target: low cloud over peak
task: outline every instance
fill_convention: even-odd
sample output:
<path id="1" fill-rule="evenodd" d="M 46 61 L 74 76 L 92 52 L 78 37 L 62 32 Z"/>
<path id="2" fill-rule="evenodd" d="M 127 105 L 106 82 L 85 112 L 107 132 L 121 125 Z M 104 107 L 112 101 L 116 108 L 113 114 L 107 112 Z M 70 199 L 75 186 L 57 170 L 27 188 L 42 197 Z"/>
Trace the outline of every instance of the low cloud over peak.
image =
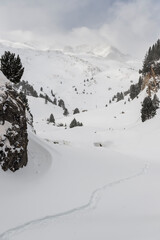
<path id="1" fill-rule="evenodd" d="M 153 0 L 118 0 L 110 1 L 102 0 L 98 1 L 94 0 L 84 0 L 80 1 L 76 0 L 45 0 L 47 1 L 39 0 L 30 1 L 28 0 L 6 0 L 4 3 L 0 2 L 0 38 L 2 38 L 14 41 L 31 42 L 37 42 L 43 46 L 57 46 L 85 44 L 101 44 L 106 43 L 114 46 L 125 53 L 133 54 L 136 57 L 142 57 L 145 53 L 150 45 L 154 43 L 159 36 L 159 27 L 160 17 L 159 13 L 160 9 L 160 1 L 155 0 L 153 5 Z"/>

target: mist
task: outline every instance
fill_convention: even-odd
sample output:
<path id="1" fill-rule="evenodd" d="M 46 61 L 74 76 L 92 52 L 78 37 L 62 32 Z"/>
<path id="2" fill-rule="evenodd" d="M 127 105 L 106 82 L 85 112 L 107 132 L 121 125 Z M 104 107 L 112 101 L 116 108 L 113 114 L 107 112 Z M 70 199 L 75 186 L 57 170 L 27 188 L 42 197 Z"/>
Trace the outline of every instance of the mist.
<path id="1" fill-rule="evenodd" d="M 81 1 L 75 0 L 59 0 L 49 0 L 45 1 L 39 0 L 30 1 L 24 0 L 17 0 L 9 1 L 0 2 L 0 38 L 7 40 L 33 44 L 41 48 L 60 48 L 69 45 L 74 46 L 84 44 L 90 44 L 94 45 L 107 44 L 114 46 L 124 53 L 132 55 L 138 58 L 142 58 L 145 54 L 149 46 L 153 44 L 159 37 L 159 26 L 160 18 L 159 14 L 160 8 L 160 3 L 156 1 L 146 0 L 137 0 L 109 1 L 102 0 L 98 1 L 94 0 L 85 0 Z"/>

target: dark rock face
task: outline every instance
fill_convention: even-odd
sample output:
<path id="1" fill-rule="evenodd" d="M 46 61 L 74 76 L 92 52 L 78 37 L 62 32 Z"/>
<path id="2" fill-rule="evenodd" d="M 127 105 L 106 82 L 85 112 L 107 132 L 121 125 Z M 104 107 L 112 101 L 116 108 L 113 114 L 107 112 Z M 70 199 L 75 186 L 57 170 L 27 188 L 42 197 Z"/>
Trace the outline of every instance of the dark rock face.
<path id="1" fill-rule="evenodd" d="M 27 105 L 25 98 L 14 89 L 13 89 L 11 84 L 7 84 L 2 87 L 0 85 L 0 163 L 3 170 L 5 171 L 9 169 L 14 172 L 20 168 L 27 165 L 28 160 L 27 149 L 28 142 L 27 125 L 26 111 Z"/>

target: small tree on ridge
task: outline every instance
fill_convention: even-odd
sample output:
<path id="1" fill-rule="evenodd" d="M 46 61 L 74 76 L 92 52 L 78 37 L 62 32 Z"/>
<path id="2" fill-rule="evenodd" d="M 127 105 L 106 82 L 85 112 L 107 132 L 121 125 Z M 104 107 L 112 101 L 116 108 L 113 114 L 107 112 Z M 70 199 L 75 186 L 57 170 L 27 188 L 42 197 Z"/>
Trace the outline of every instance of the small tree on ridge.
<path id="1" fill-rule="evenodd" d="M 24 71 L 24 67 L 22 65 L 21 60 L 18 54 L 17 58 L 14 53 L 10 53 L 9 51 L 5 51 L 4 55 L 1 56 L 0 62 L 1 64 L 0 69 L 3 73 L 11 82 L 16 83 L 20 82 L 20 80 L 22 76 Z"/>

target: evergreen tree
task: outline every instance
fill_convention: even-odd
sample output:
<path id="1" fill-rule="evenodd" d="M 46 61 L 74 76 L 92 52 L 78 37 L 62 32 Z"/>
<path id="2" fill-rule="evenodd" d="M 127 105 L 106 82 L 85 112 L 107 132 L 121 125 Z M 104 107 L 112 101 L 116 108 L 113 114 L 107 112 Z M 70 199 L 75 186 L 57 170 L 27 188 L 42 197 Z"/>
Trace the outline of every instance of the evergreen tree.
<path id="1" fill-rule="evenodd" d="M 54 95 L 53 90 L 51 90 L 51 94 L 54 98 L 55 97 L 55 93 Z"/>
<path id="2" fill-rule="evenodd" d="M 67 108 L 65 108 L 64 111 L 63 115 L 66 116 L 68 116 L 69 113 Z"/>
<path id="3" fill-rule="evenodd" d="M 142 104 L 141 115 L 142 122 L 147 121 L 145 120 L 149 119 L 153 118 L 156 114 L 156 108 L 153 103 L 152 99 L 148 96 L 148 97 L 145 98 Z"/>
<path id="4" fill-rule="evenodd" d="M 141 86 L 142 82 L 141 78 L 140 78 L 138 83 L 136 84 L 132 84 L 130 87 L 130 98 L 133 100 L 137 95 L 138 97 L 138 93 L 139 94 L 141 90 Z"/>
<path id="5" fill-rule="evenodd" d="M 53 103 L 55 105 L 57 105 L 57 100 L 55 96 Z"/>
<path id="6" fill-rule="evenodd" d="M 70 124 L 70 128 L 73 128 L 79 126 L 83 126 L 83 124 L 79 122 L 74 118 Z"/>
<path id="7" fill-rule="evenodd" d="M 51 114 L 49 119 L 48 120 L 49 123 L 54 123 L 55 125 L 55 119 L 53 115 L 54 114 Z"/>
<path id="8" fill-rule="evenodd" d="M 150 72 L 151 70 L 151 66 L 152 66 L 155 73 L 159 75 L 160 73 L 160 63 L 158 63 L 157 62 L 160 58 L 160 41 L 158 38 L 158 41 L 151 47 L 149 49 L 145 56 L 143 63 L 143 67 L 142 70 L 143 75 L 144 75 Z M 158 64 L 158 66 L 156 65 Z"/>
<path id="9" fill-rule="evenodd" d="M 143 79 L 140 75 L 138 83 L 139 91 L 140 92 L 142 87 Z"/>
<path id="10" fill-rule="evenodd" d="M 0 68 L 3 73 L 11 82 L 16 83 L 20 82 L 20 80 L 23 74 L 24 70 L 23 66 L 22 65 L 21 60 L 18 54 L 17 58 L 14 53 L 10 53 L 9 51 L 5 51 L 4 55 L 2 55 L 0 61 L 1 65 Z"/>
<path id="11" fill-rule="evenodd" d="M 21 90 L 24 94 L 29 96 L 38 97 L 38 94 L 32 85 L 29 84 L 28 81 L 25 81 L 23 80 L 13 86 L 17 89 L 21 89 Z"/>
<path id="12" fill-rule="evenodd" d="M 45 98 L 45 104 L 49 103 L 48 102 L 48 95 L 46 93 Z"/>
<path id="13" fill-rule="evenodd" d="M 80 112 L 78 108 L 77 108 L 75 108 L 73 112 L 73 114 L 81 113 Z"/>
<path id="14" fill-rule="evenodd" d="M 117 98 L 117 102 L 124 99 L 123 93 L 121 92 L 122 93 L 118 92 L 116 98 Z"/>
<path id="15" fill-rule="evenodd" d="M 63 108 L 65 111 L 65 104 L 63 100 L 61 98 L 58 102 L 58 106 Z"/>

